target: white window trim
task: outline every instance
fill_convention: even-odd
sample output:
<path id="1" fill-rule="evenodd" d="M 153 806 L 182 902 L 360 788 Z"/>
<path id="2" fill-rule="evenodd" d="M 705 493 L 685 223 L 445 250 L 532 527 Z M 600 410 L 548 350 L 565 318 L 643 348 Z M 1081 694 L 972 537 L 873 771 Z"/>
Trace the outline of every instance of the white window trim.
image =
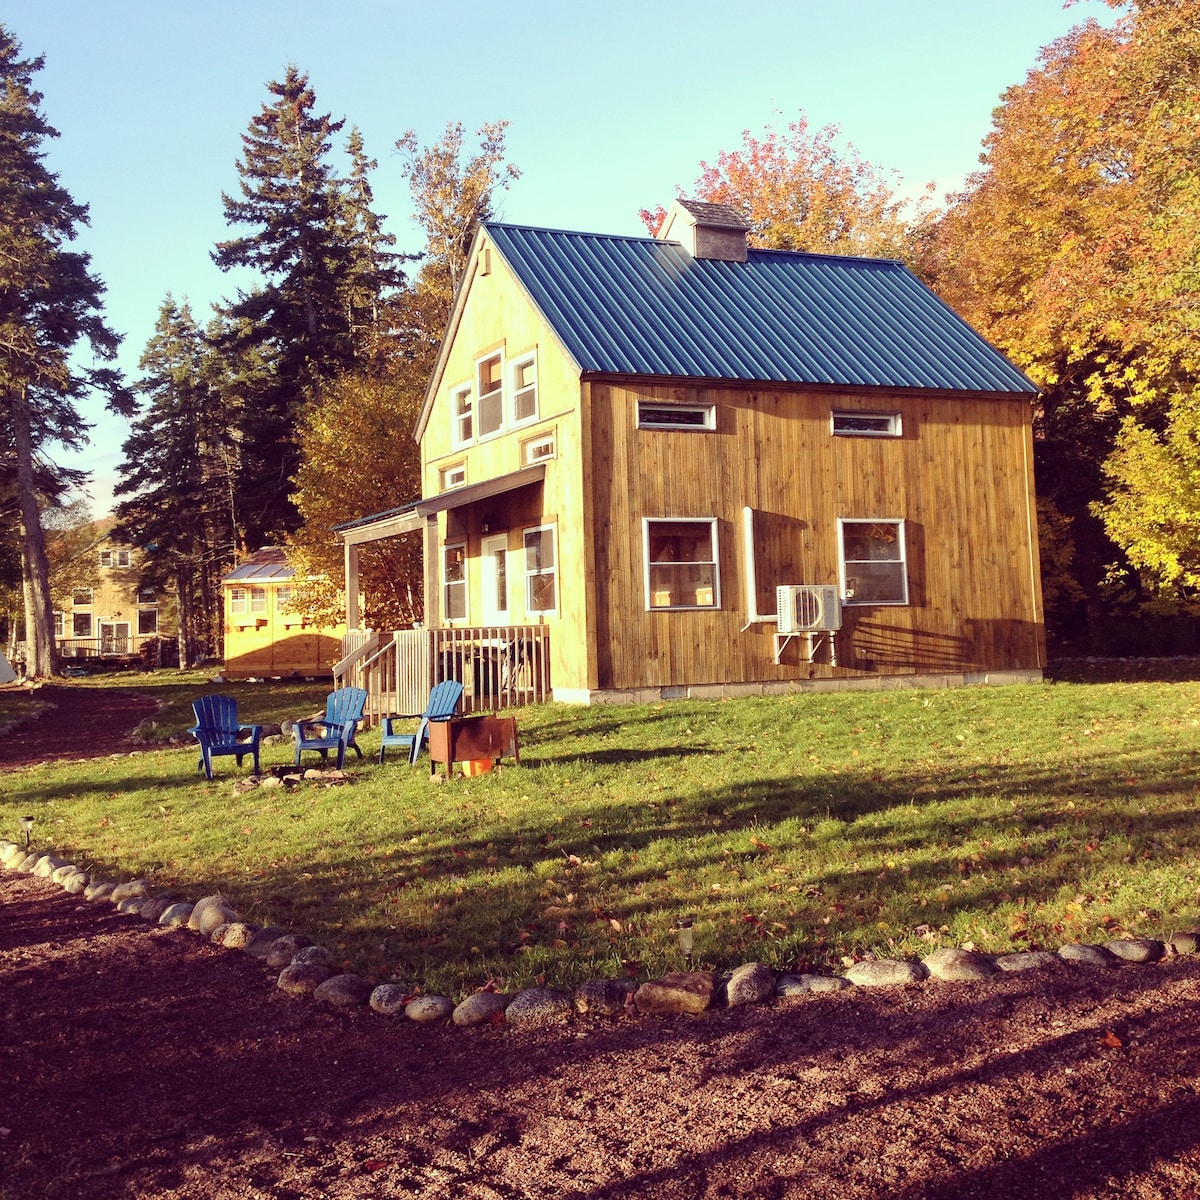
<path id="1" fill-rule="evenodd" d="M 523 465 L 534 465 L 557 457 L 556 432 L 552 432 L 529 439 L 521 443 L 521 461 Z M 538 454 L 534 452 L 540 447 L 546 447 L 546 452 Z"/>
<path id="2" fill-rule="evenodd" d="M 248 613 L 249 599 L 249 590 L 244 587 L 234 587 L 230 589 L 229 610 L 231 615 L 239 615 Z"/>
<path id="3" fill-rule="evenodd" d="M 868 411 L 848 409 L 835 409 L 831 412 L 830 427 L 832 435 L 842 437 L 897 438 L 902 437 L 902 422 L 901 413 L 897 411 Z M 837 429 L 838 418 L 869 418 L 886 420 L 889 426 L 884 430 Z"/>
<path id="4" fill-rule="evenodd" d="M 637 428 L 658 431 L 672 431 L 696 433 L 713 431 L 716 427 L 715 404 L 683 404 L 667 401 L 658 401 L 645 397 L 638 397 L 636 401 L 637 407 Z M 643 407 L 658 412 L 672 410 L 702 415 L 702 422 L 673 423 L 669 421 L 648 421 L 643 418 Z"/>
<path id="5" fill-rule="evenodd" d="M 511 428 L 518 428 L 538 420 L 540 409 L 540 393 L 536 353 L 528 353 L 512 360 L 509 369 L 511 388 Z M 534 412 L 530 415 L 519 419 L 516 413 L 517 398 L 519 393 L 529 390 L 529 387 L 518 389 L 517 382 L 519 372 L 527 365 L 531 365 L 533 369 L 533 378 L 532 389 L 534 396 Z"/>
<path id="6" fill-rule="evenodd" d="M 267 591 L 266 587 L 251 587 L 249 590 L 249 612 L 252 614 L 266 614 L 268 610 Z"/>
<path id="7" fill-rule="evenodd" d="M 441 550 L 440 561 L 442 620 L 448 624 L 454 620 L 467 621 L 470 616 L 469 570 L 468 547 L 464 540 L 443 543 Z M 451 617 L 447 615 L 448 605 L 446 604 L 449 586 L 462 587 L 465 600 L 463 617 Z M 462 549 L 463 577 L 461 581 L 449 581 L 446 576 L 447 560 L 447 552 L 454 549 Z"/>
<path id="8" fill-rule="evenodd" d="M 555 616 L 559 613 L 561 584 L 556 525 L 549 524 L 522 528 L 521 561 L 524 586 L 524 601 L 526 616 L 541 615 Z M 549 569 L 531 570 L 527 564 L 526 538 L 530 533 L 550 532 L 553 557 L 553 567 Z M 531 607 L 531 580 L 544 575 L 553 575 L 555 606 L 551 609 L 535 609 Z"/>
<path id="9" fill-rule="evenodd" d="M 695 611 L 713 611 L 721 609 L 720 551 L 718 522 L 716 516 L 702 517 L 675 517 L 657 516 L 642 518 L 642 537 L 645 610 L 648 612 Z M 705 524 L 710 527 L 713 553 L 713 603 L 709 605 L 652 605 L 651 565 L 649 541 L 651 525 L 659 523 L 681 524 L 686 523 Z"/>
<path id="10" fill-rule="evenodd" d="M 94 588 L 76 588 L 72 590 L 72 608 L 89 608 L 93 606 L 94 602 Z M 80 600 L 76 599 L 76 594 L 87 594 L 87 600 Z"/>
<path id="11" fill-rule="evenodd" d="M 439 491 L 444 493 L 466 485 L 467 480 L 466 460 L 451 465 L 439 468 Z"/>
<path id="12" fill-rule="evenodd" d="M 475 361 L 475 381 L 474 428 L 477 442 L 483 443 L 495 439 L 506 432 L 508 419 L 507 404 L 506 373 L 507 367 L 503 349 L 497 349 L 481 355 Z M 480 384 L 480 369 L 483 364 L 494 359 L 498 361 L 500 421 L 496 429 L 484 433 L 482 427 L 482 404 L 484 397 Z M 490 397 L 494 396 L 494 391 L 486 394 Z"/>
<path id="13" fill-rule="evenodd" d="M 907 551 L 906 522 L 903 518 L 887 517 L 867 518 L 838 518 L 838 540 L 839 590 L 843 604 L 870 607 L 896 607 L 909 605 L 909 584 Z M 847 594 L 847 563 L 845 557 L 845 541 L 844 532 L 846 525 L 883 524 L 898 526 L 899 560 L 877 560 L 883 562 L 898 562 L 902 565 L 903 600 L 859 600 Z"/>
<path id="14" fill-rule="evenodd" d="M 450 389 L 451 411 L 451 443 L 453 447 L 458 448 L 472 444 L 475 440 L 476 428 L 476 415 L 474 399 L 474 389 L 471 383 L 463 381 Z M 461 425 L 464 416 L 469 417 L 471 422 L 471 435 L 465 438 L 461 436 Z M 458 401 L 465 396 L 470 402 L 468 412 L 462 415 L 458 410 Z"/>

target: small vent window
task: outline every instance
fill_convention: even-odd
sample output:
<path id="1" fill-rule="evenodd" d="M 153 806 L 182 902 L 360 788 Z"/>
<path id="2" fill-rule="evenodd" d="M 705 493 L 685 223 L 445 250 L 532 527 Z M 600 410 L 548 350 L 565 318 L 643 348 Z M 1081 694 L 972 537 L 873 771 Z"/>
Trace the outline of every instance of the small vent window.
<path id="1" fill-rule="evenodd" d="M 902 432 L 901 414 L 897 412 L 889 413 L 871 413 L 848 410 L 834 410 L 832 414 L 832 433 L 842 436 L 900 437 Z"/>
<path id="2" fill-rule="evenodd" d="M 463 486 L 466 482 L 466 467 L 464 463 L 460 463 L 440 469 L 439 478 L 440 491 L 446 491 Z"/>
<path id="3" fill-rule="evenodd" d="M 522 443 L 522 465 L 532 465 L 556 457 L 556 441 L 554 433 L 534 439 Z"/>
<path id="4" fill-rule="evenodd" d="M 702 431 L 715 429 L 715 405 L 685 405 L 661 403 L 648 400 L 637 400 L 638 427 L 645 429 Z"/>

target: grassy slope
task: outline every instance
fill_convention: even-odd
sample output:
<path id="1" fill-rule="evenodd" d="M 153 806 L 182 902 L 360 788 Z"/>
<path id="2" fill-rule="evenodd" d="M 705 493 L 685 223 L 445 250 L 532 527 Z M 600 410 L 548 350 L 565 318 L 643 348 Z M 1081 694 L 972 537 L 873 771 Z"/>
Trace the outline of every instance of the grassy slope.
<path id="1" fill-rule="evenodd" d="M 457 993 L 495 977 L 513 985 L 683 966 L 671 925 L 682 915 L 695 919 L 696 962 L 721 967 L 755 958 L 782 967 L 832 968 L 859 954 L 918 955 L 944 943 L 995 951 L 1190 926 L 1197 916 L 1200 833 L 1195 817 L 1200 726 L 1200 682 L 1063 684 L 995 689 L 919 690 L 583 710 L 552 705 L 520 713 L 523 767 L 441 785 L 394 759 L 383 767 L 351 760 L 349 784 L 240 792 L 232 759 L 219 760 L 217 782 L 202 781 L 189 748 L 9 773 L 0 802 L 0 831 L 14 837 L 17 815 L 32 811 L 44 838 L 106 876 L 145 875 L 195 896 L 220 887 L 251 921 L 288 924 L 328 944 L 358 971 Z M 316 687 L 241 685 L 246 719 L 277 720 L 319 707 Z M 185 682 L 159 726 L 166 731 L 186 725 Z M 290 743 L 267 749 L 267 763 L 290 761 Z"/>

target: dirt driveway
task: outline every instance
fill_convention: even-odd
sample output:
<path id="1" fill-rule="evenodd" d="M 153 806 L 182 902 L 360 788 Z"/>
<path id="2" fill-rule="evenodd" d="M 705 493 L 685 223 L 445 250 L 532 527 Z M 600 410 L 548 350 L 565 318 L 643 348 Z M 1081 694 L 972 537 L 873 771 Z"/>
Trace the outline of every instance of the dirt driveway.
<path id="1" fill-rule="evenodd" d="M 935 983 L 792 999 L 689 1019 L 589 1019 L 540 1033 L 427 1027 L 358 1010 L 347 1014 L 283 995 L 255 960 L 65 894 L 52 883 L 0 870 L 0 1197 L 330 1198 L 399 1196 L 473 1200 L 524 1198 L 921 1198 L 928 1200 L 1193 1197 L 1200 1193 L 1200 955 L 1100 971 L 1071 966 L 971 985 Z"/>

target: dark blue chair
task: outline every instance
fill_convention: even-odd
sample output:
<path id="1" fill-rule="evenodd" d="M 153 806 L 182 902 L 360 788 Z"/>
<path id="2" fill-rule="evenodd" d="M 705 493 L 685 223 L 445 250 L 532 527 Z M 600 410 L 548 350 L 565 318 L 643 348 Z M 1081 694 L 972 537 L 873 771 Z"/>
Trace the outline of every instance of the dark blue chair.
<path id="1" fill-rule="evenodd" d="M 449 719 L 455 714 L 463 693 L 463 683 L 453 680 L 446 680 L 436 685 L 431 691 L 425 711 L 419 714 L 398 715 L 385 717 L 382 723 L 382 734 L 378 761 L 383 764 L 386 749 L 390 746 L 408 748 L 410 765 L 415 764 L 423 746 L 427 743 L 429 721 Z M 397 732 L 392 722 L 419 720 L 420 724 L 415 731 Z"/>
<path id="2" fill-rule="evenodd" d="M 293 724 L 295 750 L 294 765 L 299 766 L 302 751 L 312 750 L 320 752 L 323 764 L 327 762 L 330 749 L 336 751 L 336 765 L 339 769 L 343 766 L 347 747 L 354 749 L 359 758 L 363 758 L 362 751 L 355 741 L 358 724 L 363 720 L 367 691 L 357 687 L 345 687 L 328 694 L 325 716 L 304 721 L 298 721 Z"/>
<path id="3" fill-rule="evenodd" d="M 199 744 L 201 754 L 197 769 L 203 768 L 209 781 L 213 779 L 212 757 L 222 755 L 234 755 L 240 768 L 244 757 L 252 755 L 255 775 L 260 771 L 260 743 L 263 726 L 240 724 L 238 718 L 236 701 L 224 695 L 212 694 L 196 699 L 192 705 L 196 722 L 189 730 Z"/>

